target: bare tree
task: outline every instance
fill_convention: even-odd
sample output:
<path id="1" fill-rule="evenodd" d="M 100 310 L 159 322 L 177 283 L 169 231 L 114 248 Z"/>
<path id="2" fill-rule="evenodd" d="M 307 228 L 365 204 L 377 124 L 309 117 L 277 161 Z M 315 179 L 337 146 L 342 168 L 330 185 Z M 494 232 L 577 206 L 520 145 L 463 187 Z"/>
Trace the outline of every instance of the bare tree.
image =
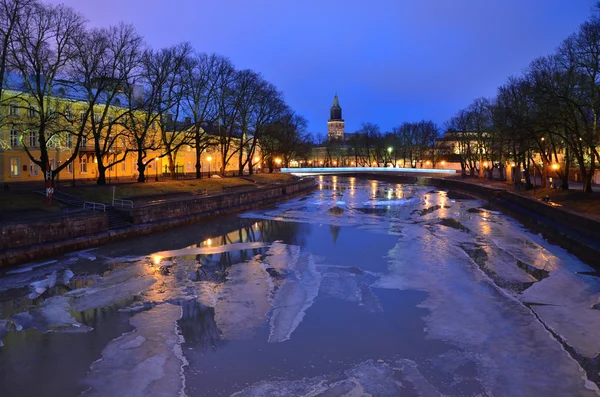
<path id="1" fill-rule="evenodd" d="M 196 178 L 201 178 L 202 174 L 201 153 L 207 149 L 211 142 L 206 130 L 208 126 L 215 123 L 218 117 L 217 97 L 219 84 L 222 77 L 230 74 L 234 69 L 230 61 L 226 58 L 217 54 L 208 55 L 204 53 L 194 55 L 185 65 L 183 78 L 186 85 L 185 96 L 186 108 L 191 118 L 192 127 L 191 134 L 196 156 Z"/>
<path id="2" fill-rule="evenodd" d="M 35 4 L 35 0 L 0 0 L 0 101 L 4 100 L 3 92 L 5 85 L 5 77 L 9 63 L 9 52 L 15 38 L 15 32 L 21 19 L 24 14 L 26 9 L 31 8 Z M 4 103 L 1 101 L 0 106 Z"/>
<path id="3" fill-rule="evenodd" d="M 93 149 L 98 169 L 97 184 L 106 185 L 106 171 L 115 165 L 125 160 L 128 150 L 126 145 L 127 135 L 121 126 L 127 117 L 128 109 L 125 105 L 126 97 L 123 92 L 128 80 L 134 77 L 141 53 L 142 40 L 132 26 L 122 24 L 108 29 L 98 29 L 87 32 L 75 38 L 75 48 L 76 56 L 72 58 L 70 70 L 72 89 L 83 93 L 86 105 L 79 120 L 79 133 L 84 136 L 93 138 Z"/>
<path id="4" fill-rule="evenodd" d="M 66 65 L 75 55 L 75 39 L 83 33 L 84 20 L 78 13 L 63 5 L 54 6 L 34 3 L 31 7 L 25 8 L 14 29 L 14 39 L 10 45 L 10 67 L 19 73 L 29 102 L 28 107 L 33 110 L 32 115 L 27 122 L 27 129 L 22 137 L 23 146 L 30 160 L 45 172 L 49 170 L 49 147 L 56 145 L 56 141 L 73 133 L 70 119 L 66 116 L 70 113 L 62 111 L 55 90 L 60 90 L 61 79 L 66 77 Z M 70 157 L 53 171 L 54 176 L 75 159 L 81 138 L 80 134 L 74 149 Z"/>

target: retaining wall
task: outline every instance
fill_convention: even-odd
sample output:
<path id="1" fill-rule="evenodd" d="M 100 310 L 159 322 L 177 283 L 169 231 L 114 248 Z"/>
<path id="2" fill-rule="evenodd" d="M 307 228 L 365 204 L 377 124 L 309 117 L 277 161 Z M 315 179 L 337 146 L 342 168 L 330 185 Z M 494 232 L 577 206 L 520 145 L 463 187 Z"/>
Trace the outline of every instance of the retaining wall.
<path id="1" fill-rule="evenodd" d="M 157 231 L 194 223 L 206 218 L 235 213 L 257 208 L 268 205 L 310 192 L 317 186 L 314 178 L 306 178 L 285 184 L 264 187 L 248 191 L 222 193 L 220 195 L 177 200 L 137 207 L 131 210 L 131 216 L 134 226 L 115 230 L 108 230 L 108 223 L 105 213 L 87 214 L 76 217 L 66 217 L 70 225 L 75 227 L 62 226 L 50 227 L 49 220 L 17 225 L 3 225 L 8 229 L 14 230 L 24 228 L 50 231 L 38 234 L 37 240 L 31 237 L 26 245 L 17 246 L 13 244 L 6 245 L 0 252 L 0 268 L 76 250 L 93 247 L 111 242 L 153 233 Z M 69 234 L 62 237 L 58 229 L 70 230 Z M 96 225 L 99 230 L 93 231 L 92 225 Z M 82 225 L 89 223 L 88 229 Z"/>
<path id="2" fill-rule="evenodd" d="M 25 223 L 12 223 L 0 225 L 0 250 L 19 247 L 30 246 L 50 241 L 60 240 L 72 238 L 83 235 L 94 234 L 108 230 L 108 221 L 105 213 L 87 213 L 83 214 L 74 214 L 54 217 L 42 220 Z"/>

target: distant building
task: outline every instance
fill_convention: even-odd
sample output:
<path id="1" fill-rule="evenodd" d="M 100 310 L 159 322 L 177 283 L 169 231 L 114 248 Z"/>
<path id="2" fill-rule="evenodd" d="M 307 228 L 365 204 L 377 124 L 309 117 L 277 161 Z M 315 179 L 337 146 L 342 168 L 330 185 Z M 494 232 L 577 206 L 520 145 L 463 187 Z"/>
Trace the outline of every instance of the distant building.
<path id="1" fill-rule="evenodd" d="M 344 121 L 342 118 L 342 109 L 339 104 L 339 100 L 337 94 L 336 94 L 333 101 L 333 105 L 330 110 L 330 118 L 328 121 L 328 141 L 340 140 L 340 141 L 344 140 Z"/>

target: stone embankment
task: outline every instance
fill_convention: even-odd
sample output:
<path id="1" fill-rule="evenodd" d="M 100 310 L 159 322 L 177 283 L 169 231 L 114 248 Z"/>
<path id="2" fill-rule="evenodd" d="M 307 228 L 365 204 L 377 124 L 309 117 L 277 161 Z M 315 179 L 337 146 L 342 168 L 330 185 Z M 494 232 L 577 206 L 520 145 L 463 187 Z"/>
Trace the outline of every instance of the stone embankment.
<path id="1" fill-rule="evenodd" d="M 197 222 L 203 219 L 220 215 L 236 213 L 275 203 L 310 192 L 317 186 L 314 178 L 305 178 L 284 184 L 261 186 L 241 191 L 231 190 L 220 194 L 204 196 L 196 196 L 184 199 L 163 200 L 129 209 L 124 209 L 122 215 L 131 221 L 132 225 L 123 229 L 110 230 L 107 214 L 103 212 L 90 212 L 71 214 L 23 223 L 13 223 L 0 225 L 0 267 L 12 266 L 21 263 L 67 252 L 92 247 L 111 242 Z"/>
<path id="2" fill-rule="evenodd" d="M 486 201 L 494 208 L 514 218 L 532 230 L 543 235 L 547 240 L 564 248 L 587 263 L 596 266 L 600 266 L 600 220 L 568 209 L 553 203 L 548 203 L 520 195 L 511 191 L 507 188 L 496 187 L 467 181 L 457 178 L 431 178 L 426 177 L 417 179 L 416 184 L 432 186 L 439 188 L 463 193 Z"/>

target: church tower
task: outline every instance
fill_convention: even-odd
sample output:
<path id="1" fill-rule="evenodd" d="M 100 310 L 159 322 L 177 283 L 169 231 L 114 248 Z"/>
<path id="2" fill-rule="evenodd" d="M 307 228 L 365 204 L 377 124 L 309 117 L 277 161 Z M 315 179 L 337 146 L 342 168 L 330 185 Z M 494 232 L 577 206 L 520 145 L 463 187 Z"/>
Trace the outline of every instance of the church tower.
<path id="1" fill-rule="evenodd" d="M 334 96 L 333 105 L 330 110 L 330 118 L 328 121 L 328 141 L 337 140 L 344 140 L 344 121 L 342 118 L 342 110 L 340 106 L 338 97 L 336 92 L 336 95 Z"/>

